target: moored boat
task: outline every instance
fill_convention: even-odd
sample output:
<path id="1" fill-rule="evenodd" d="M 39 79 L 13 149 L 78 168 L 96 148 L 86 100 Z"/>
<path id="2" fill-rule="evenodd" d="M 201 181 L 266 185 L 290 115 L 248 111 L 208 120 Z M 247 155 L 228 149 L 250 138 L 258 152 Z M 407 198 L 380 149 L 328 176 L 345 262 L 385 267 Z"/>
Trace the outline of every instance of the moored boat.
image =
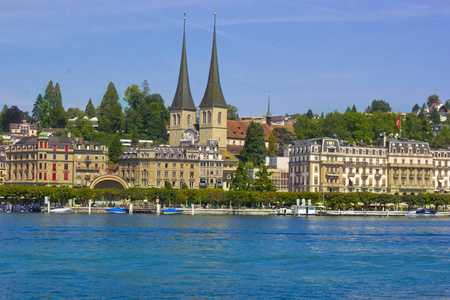
<path id="1" fill-rule="evenodd" d="M 422 208 L 419 208 L 415 211 L 408 212 L 405 216 L 408 217 L 435 217 L 436 215 L 436 211 L 431 211 L 425 208 L 421 207 Z"/>
<path id="2" fill-rule="evenodd" d="M 180 214 L 185 210 L 172 208 L 167 208 L 169 209 L 162 210 L 162 213 L 167 215 Z"/>
<path id="3" fill-rule="evenodd" d="M 110 214 L 126 214 L 127 212 L 126 210 L 119 207 L 115 207 L 115 208 L 106 209 L 106 212 Z"/>
<path id="4" fill-rule="evenodd" d="M 67 208 L 62 206 L 56 206 L 49 211 L 52 213 L 69 213 L 73 210 L 71 208 Z"/>

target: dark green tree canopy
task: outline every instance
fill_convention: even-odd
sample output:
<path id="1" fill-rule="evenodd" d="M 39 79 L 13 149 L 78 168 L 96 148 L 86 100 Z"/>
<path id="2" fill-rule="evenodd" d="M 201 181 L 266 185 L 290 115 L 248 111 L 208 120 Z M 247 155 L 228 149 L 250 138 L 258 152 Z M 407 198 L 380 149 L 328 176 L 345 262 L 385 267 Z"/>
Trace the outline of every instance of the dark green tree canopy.
<path id="1" fill-rule="evenodd" d="M 119 96 L 115 87 L 113 83 L 110 82 L 104 95 L 103 99 L 99 108 L 98 107 L 99 117 L 99 130 L 110 133 L 114 133 L 120 131 L 122 127 L 123 114 L 121 105 L 119 102 Z"/>
<path id="2" fill-rule="evenodd" d="M 230 184 L 230 188 L 231 190 L 235 190 L 246 191 L 251 190 L 251 181 L 248 174 L 244 164 L 241 160 L 238 164 L 236 171 L 232 174 L 232 178 Z"/>
<path id="3" fill-rule="evenodd" d="M 40 108 L 44 100 L 41 94 L 39 94 L 33 106 L 32 114 L 32 118 L 34 122 L 37 122 L 39 119 L 40 112 Z"/>
<path id="4" fill-rule="evenodd" d="M 109 144 L 108 153 L 109 151 L 109 158 L 110 162 L 114 163 L 118 163 L 118 159 L 123 152 L 122 146 L 123 147 L 121 140 L 120 142 L 120 138 L 119 134 L 115 134 L 113 137 L 112 141 Z"/>
<path id="5" fill-rule="evenodd" d="M 96 111 L 91 99 L 89 99 L 88 103 L 85 108 L 85 114 L 90 118 L 92 118 L 96 116 Z"/>
<path id="6" fill-rule="evenodd" d="M 23 117 L 23 112 L 16 106 L 12 106 L 5 111 L 2 117 L 2 130 L 6 132 L 10 131 L 9 130 L 10 123 L 19 123 L 22 121 Z"/>
<path id="7" fill-rule="evenodd" d="M 370 112 L 380 111 L 383 112 L 388 112 L 392 111 L 390 104 L 383 100 L 373 100 L 371 105 L 370 108 Z"/>
<path id="8" fill-rule="evenodd" d="M 420 106 L 417 104 L 415 104 L 412 109 L 412 112 L 416 112 L 420 110 Z"/>
<path id="9" fill-rule="evenodd" d="M 248 127 L 246 133 L 245 143 L 241 152 L 241 159 L 244 163 L 248 163 L 248 162 L 252 163 L 254 167 L 264 164 L 266 151 L 265 142 L 265 136 L 263 127 L 258 123 L 252 121 Z"/>
<path id="10" fill-rule="evenodd" d="M 261 165 L 259 169 L 255 174 L 257 178 L 256 179 L 253 185 L 254 186 L 254 190 L 262 192 L 272 192 L 276 191 L 276 189 L 272 180 L 270 177 L 271 176 L 273 172 L 269 172 L 268 169 L 269 167 L 266 165 Z"/>
<path id="11" fill-rule="evenodd" d="M 439 100 L 439 96 L 435 94 L 431 95 L 427 98 L 427 103 L 428 107 L 432 107 L 430 106 L 437 102 L 441 100 Z"/>
<path id="12" fill-rule="evenodd" d="M 275 157 L 276 155 L 276 147 L 275 136 L 273 132 L 271 132 L 269 136 L 268 143 L 269 141 L 268 152 L 268 156 L 271 157 Z"/>

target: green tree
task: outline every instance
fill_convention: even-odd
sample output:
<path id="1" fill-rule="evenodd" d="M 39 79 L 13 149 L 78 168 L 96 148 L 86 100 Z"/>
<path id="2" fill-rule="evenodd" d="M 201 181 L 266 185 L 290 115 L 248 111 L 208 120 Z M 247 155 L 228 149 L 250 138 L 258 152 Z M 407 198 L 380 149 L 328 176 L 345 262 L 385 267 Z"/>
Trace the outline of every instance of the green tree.
<path id="1" fill-rule="evenodd" d="M 233 190 L 247 191 L 251 189 L 251 181 L 245 167 L 244 163 L 241 160 L 238 164 L 236 171 L 232 174 L 232 178 L 230 184 L 230 189 Z"/>
<path id="2" fill-rule="evenodd" d="M 439 96 L 435 94 L 431 95 L 427 98 L 427 106 L 430 107 L 435 103 L 436 103 L 441 100 L 439 100 Z"/>
<path id="3" fill-rule="evenodd" d="M 358 142 L 363 141 L 367 143 L 372 139 L 372 134 L 371 125 L 369 122 L 367 117 L 361 113 L 357 113 L 352 112 L 342 115 L 345 123 L 345 129 L 350 135 L 352 140 Z"/>
<path id="4" fill-rule="evenodd" d="M 85 108 L 85 114 L 90 118 L 92 118 L 96 116 L 96 111 L 91 99 L 89 99 L 88 103 Z"/>
<path id="5" fill-rule="evenodd" d="M 272 180 L 270 177 L 271 176 L 273 172 L 269 172 L 268 169 L 269 167 L 265 165 L 261 165 L 259 169 L 255 174 L 257 178 L 256 179 L 254 183 L 254 188 L 256 191 L 265 192 L 272 192 L 276 191 L 276 189 Z"/>
<path id="6" fill-rule="evenodd" d="M 110 82 L 104 95 L 103 99 L 99 108 L 98 107 L 99 119 L 99 130 L 110 133 L 114 133 L 120 131 L 122 127 L 123 114 L 121 105 L 119 102 L 119 96 L 115 87 L 113 83 Z"/>
<path id="7" fill-rule="evenodd" d="M 131 142 L 131 146 L 134 147 L 138 147 L 139 145 L 139 133 L 138 135 L 137 130 L 134 130 L 132 135 Z"/>
<path id="8" fill-rule="evenodd" d="M 287 128 L 285 127 L 277 127 L 271 132 L 273 133 L 275 137 L 276 147 L 276 151 L 275 155 L 278 156 L 283 156 L 283 153 L 284 149 L 289 147 L 293 144 L 296 139 L 296 137 L 294 133 Z"/>
<path id="9" fill-rule="evenodd" d="M 229 104 L 227 104 L 228 108 L 227 113 L 227 120 L 234 120 L 238 119 L 238 111 L 237 107 L 233 106 Z"/>
<path id="10" fill-rule="evenodd" d="M 371 105 L 370 110 L 372 112 L 378 111 L 385 112 L 391 112 L 392 108 L 391 110 L 390 104 L 383 100 L 373 100 Z"/>
<path id="11" fill-rule="evenodd" d="M 275 136 L 273 132 L 271 132 L 268 139 L 269 144 L 268 149 L 268 156 L 271 157 L 275 157 L 276 155 L 276 149 Z"/>
<path id="12" fill-rule="evenodd" d="M 62 104 L 62 97 L 60 89 L 59 83 L 57 82 L 54 88 L 54 106 L 51 106 L 50 115 L 50 126 L 54 128 L 65 128 L 67 120 L 66 119 L 66 114 Z"/>
<path id="13" fill-rule="evenodd" d="M 33 106 L 32 114 L 32 118 L 34 122 L 37 122 L 39 119 L 40 112 L 40 108 L 44 100 L 41 94 L 39 94 Z"/>
<path id="14" fill-rule="evenodd" d="M 447 101 L 446 99 L 445 106 L 448 108 L 450 108 L 450 99 L 448 99 Z"/>
<path id="15" fill-rule="evenodd" d="M 420 110 L 420 106 L 417 104 L 415 104 L 412 109 L 412 112 L 416 112 Z"/>
<path id="16" fill-rule="evenodd" d="M 81 110 L 78 108 L 68 108 L 66 113 L 66 117 L 69 119 L 72 119 L 76 117 L 79 118 L 83 118 L 85 115 L 85 113 Z"/>
<path id="17" fill-rule="evenodd" d="M 266 151 L 265 144 L 265 136 L 263 127 L 258 123 L 252 121 L 247 129 L 246 134 L 245 142 L 240 154 L 241 158 L 244 163 L 251 162 L 255 166 L 259 166 L 264 164 Z"/>
<path id="18" fill-rule="evenodd" d="M 323 121 L 322 126 L 322 132 L 324 136 L 331 137 L 335 136 L 339 139 L 348 140 L 349 136 L 350 138 L 350 133 L 346 130 L 345 126 L 345 122 L 344 115 L 343 115 L 336 110 L 332 113 L 328 113 Z"/>
<path id="19" fill-rule="evenodd" d="M 353 104 L 352 109 L 351 111 L 355 113 L 356 112 L 357 112 L 356 106 L 354 105 Z"/>
<path id="20" fill-rule="evenodd" d="M 432 122 L 435 124 L 437 124 L 441 123 L 440 116 L 440 112 L 439 114 L 438 110 L 434 109 L 435 110 L 432 110 L 430 117 Z"/>
<path id="21" fill-rule="evenodd" d="M 67 126 L 67 131 L 71 133 L 74 137 L 81 137 L 86 140 L 90 140 L 94 137 L 95 131 L 91 121 L 88 120 L 83 117 L 77 117 L 77 119 L 73 122 L 69 122 Z"/>
<path id="22" fill-rule="evenodd" d="M 121 143 L 119 134 L 115 134 L 113 137 L 112 141 L 110 143 L 108 151 L 109 151 L 109 159 L 111 163 L 118 163 L 118 160 L 120 156 L 123 152 L 122 145 L 122 141 Z"/>
<path id="23" fill-rule="evenodd" d="M 306 114 L 306 117 L 310 119 L 314 118 L 313 117 L 313 113 L 311 109 L 310 108 Z"/>
<path id="24" fill-rule="evenodd" d="M 23 113 L 17 106 L 13 106 L 9 108 L 3 113 L 2 120 L 2 130 L 8 133 L 11 122 L 12 123 L 19 123 L 22 121 L 23 117 Z"/>

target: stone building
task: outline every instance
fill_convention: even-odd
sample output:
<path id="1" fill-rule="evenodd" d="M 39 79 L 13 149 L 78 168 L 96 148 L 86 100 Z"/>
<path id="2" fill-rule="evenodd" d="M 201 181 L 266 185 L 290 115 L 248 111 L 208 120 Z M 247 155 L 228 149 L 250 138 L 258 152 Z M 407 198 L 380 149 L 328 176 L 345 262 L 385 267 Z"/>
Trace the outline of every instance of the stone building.
<path id="1" fill-rule="evenodd" d="M 72 140 L 68 137 L 49 136 L 47 133 L 43 132 L 37 137 L 27 137 L 22 139 L 14 145 L 10 146 L 6 154 L 6 177 L 5 184 L 12 185 L 42 185 L 57 186 L 82 187 L 86 185 L 97 176 L 105 174 L 108 160 L 108 151 L 106 143 L 87 143 L 80 140 Z"/>
<path id="2" fill-rule="evenodd" d="M 289 172 L 290 176 L 289 191 L 334 192 L 367 192 L 401 194 L 440 192 L 450 192 L 450 150 L 431 150 L 427 142 L 396 140 L 385 141 L 381 147 L 355 146 L 349 145 L 333 138 L 321 138 L 299 141 L 289 150 Z"/>
<path id="3" fill-rule="evenodd" d="M 224 160 L 220 151 L 217 147 L 203 146 L 177 147 L 162 146 L 160 147 L 130 148 L 124 152 L 119 159 L 119 176 L 125 179 L 130 187 L 148 187 L 161 188 L 165 187 L 166 183 L 170 183 L 173 188 L 178 189 L 182 188 L 184 183 L 189 189 L 206 188 L 223 188 L 223 168 Z"/>

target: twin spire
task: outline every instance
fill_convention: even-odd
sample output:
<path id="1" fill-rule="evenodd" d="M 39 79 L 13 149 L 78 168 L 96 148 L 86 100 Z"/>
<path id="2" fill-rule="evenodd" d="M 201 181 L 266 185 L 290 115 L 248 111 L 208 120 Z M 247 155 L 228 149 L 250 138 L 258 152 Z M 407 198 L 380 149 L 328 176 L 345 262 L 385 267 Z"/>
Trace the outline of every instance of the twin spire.
<path id="1" fill-rule="evenodd" d="M 228 108 L 224 98 L 221 87 L 220 82 L 218 65 L 216 41 L 216 13 L 214 13 L 214 24 L 213 43 L 210 68 L 207 86 L 202 100 L 199 106 L 200 108 L 213 107 L 219 107 Z M 185 33 L 185 17 L 184 17 L 183 40 L 182 56 L 181 61 L 179 77 L 177 89 L 171 108 L 170 109 L 196 110 L 192 97 L 189 82 L 186 56 Z"/>

